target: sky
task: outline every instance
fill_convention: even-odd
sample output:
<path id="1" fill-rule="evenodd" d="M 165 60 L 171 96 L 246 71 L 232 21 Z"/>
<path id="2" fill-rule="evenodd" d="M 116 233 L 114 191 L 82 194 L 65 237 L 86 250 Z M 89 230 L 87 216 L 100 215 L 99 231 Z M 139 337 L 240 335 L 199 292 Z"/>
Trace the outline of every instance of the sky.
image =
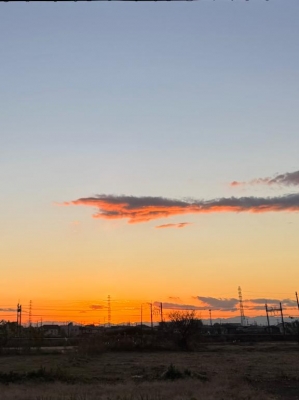
<path id="1" fill-rule="evenodd" d="M 0 318 L 14 320 L 16 305 L 20 301 L 26 317 L 31 299 L 33 319 L 103 323 L 107 320 L 107 296 L 111 295 L 111 317 L 113 323 L 139 320 L 141 305 L 149 312 L 149 301 L 158 306 L 161 301 L 165 310 L 196 308 L 202 317 L 208 317 L 208 309 L 212 309 L 215 319 L 238 315 L 238 286 L 242 287 L 246 315 L 264 315 L 264 302 L 275 305 L 281 300 L 289 315 L 298 315 L 295 295 L 299 280 L 298 230 L 299 226 L 298 102 L 299 86 L 299 4 L 297 0 L 234 0 L 204 0 L 196 2 L 128 2 L 0 3 L 0 244 L 1 284 Z"/>

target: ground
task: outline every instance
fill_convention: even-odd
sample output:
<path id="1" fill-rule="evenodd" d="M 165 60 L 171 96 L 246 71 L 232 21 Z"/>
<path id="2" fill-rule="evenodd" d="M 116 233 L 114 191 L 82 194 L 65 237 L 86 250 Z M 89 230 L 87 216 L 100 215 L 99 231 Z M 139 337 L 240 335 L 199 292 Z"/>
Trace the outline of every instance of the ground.
<path id="1" fill-rule="evenodd" d="M 0 386 L 1 400 L 92 400 L 96 399 L 115 400 L 172 400 L 235 399 L 242 400 L 283 399 L 292 400 L 299 399 L 299 346 L 295 343 L 268 343 L 251 345 L 240 344 L 206 345 L 198 352 L 105 352 L 96 355 L 80 353 L 75 350 L 56 349 L 56 353 L 13 355 L 0 355 Z"/>

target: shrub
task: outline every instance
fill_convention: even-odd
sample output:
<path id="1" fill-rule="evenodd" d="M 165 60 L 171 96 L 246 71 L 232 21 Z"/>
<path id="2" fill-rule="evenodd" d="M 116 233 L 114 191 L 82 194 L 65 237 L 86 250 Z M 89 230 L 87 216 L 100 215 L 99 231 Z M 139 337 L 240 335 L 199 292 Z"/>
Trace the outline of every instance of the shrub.
<path id="1" fill-rule="evenodd" d="M 106 349 L 106 347 L 102 337 L 97 335 L 98 336 L 92 336 L 88 338 L 83 338 L 78 344 L 77 349 L 79 353 L 91 355 L 95 355 L 102 354 Z"/>
<path id="2" fill-rule="evenodd" d="M 172 364 L 170 364 L 166 371 L 162 374 L 163 379 L 170 380 L 174 380 L 183 378 L 184 376 L 182 372 Z"/>

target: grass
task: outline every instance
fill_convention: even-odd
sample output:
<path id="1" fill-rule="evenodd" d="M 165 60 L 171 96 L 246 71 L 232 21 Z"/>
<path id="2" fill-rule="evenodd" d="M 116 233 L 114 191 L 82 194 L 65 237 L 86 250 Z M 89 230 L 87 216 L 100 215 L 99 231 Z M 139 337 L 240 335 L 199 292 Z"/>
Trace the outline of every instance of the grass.
<path id="1" fill-rule="evenodd" d="M 56 384 L 51 385 L 47 384 L 39 385 L 17 385 L 5 387 L 1 390 L 1 400 L 217 400 L 227 399 L 234 400 L 261 400 L 274 399 L 274 397 L 256 390 L 246 383 L 240 383 L 228 381 L 220 378 L 212 384 L 205 384 L 201 382 L 189 380 L 170 382 L 157 382 L 151 383 L 145 382 L 141 384 L 131 383 L 112 385 L 102 385 L 98 384 L 84 385 L 72 385 Z"/>
<path id="2" fill-rule="evenodd" d="M 284 343 L 270 344 L 240 345 L 211 345 L 204 347 L 198 352 L 110 352 L 91 355 L 89 351 L 85 354 L 76 352 L 55 354 L 6 355 L 0 356 L 0 383 L 1 400 L 149 400 L 171 399 L 175 400 L 228 399 L 252 400 L 271 399 L 297 399 L 299 391 L 299 369 L 298 344 Z"/>

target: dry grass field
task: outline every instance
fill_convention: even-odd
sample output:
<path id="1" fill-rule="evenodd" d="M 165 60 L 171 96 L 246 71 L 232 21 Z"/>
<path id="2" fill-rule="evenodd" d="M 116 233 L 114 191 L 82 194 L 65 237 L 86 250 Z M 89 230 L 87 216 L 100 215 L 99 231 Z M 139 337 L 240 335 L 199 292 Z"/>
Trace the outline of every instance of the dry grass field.
<path id="1" fill-rule="evenodd" d="M 285 399 L 294 400 L 299 398 L 299 346 L 295 343 L 268 343 L 249 345 L 207 345 L 197 352 L 107 352 L 94 356 L 75 352 L 54 354 L 10 355 L 0 355 L 0 400 L 6 400 L 123 400 L 162 400 L 166 399 L 183 400 L 224 399 L 240 400 Z"/>

